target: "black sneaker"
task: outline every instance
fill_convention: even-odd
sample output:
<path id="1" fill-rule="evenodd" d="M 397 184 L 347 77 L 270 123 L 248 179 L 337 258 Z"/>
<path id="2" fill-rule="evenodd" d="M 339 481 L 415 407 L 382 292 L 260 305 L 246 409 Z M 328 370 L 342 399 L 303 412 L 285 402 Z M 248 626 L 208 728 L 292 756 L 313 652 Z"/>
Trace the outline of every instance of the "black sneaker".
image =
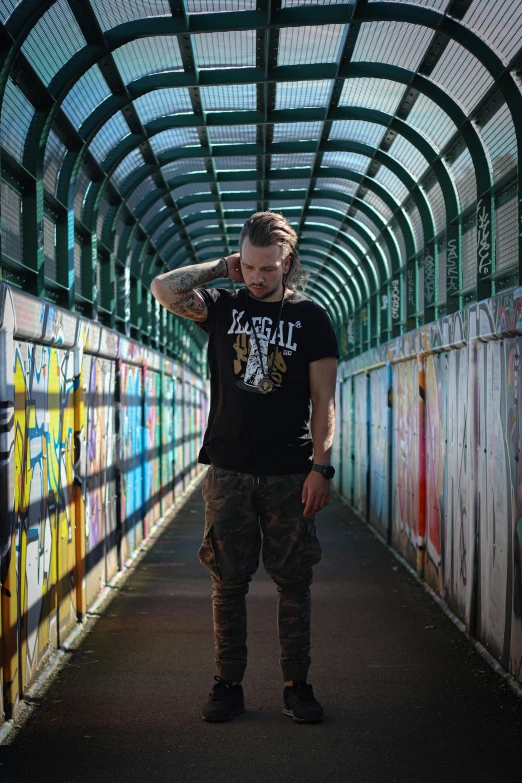
<path id="1" fill-rule="evenodd" d="M 233 680 L 224 680 L 215 674 L 214 679 L 216 683 L 209 695 L 209 698 L 203 707 L 202 712 L 202 718 L 207 721 L 224 721 L 232 719 L 236 715 L 245 712 L 242 684 L 232 685 Z"/>
<path id="2" fill-rule="evenodd" d="M 314 697 L 312 686 L 304 682 L 300 682 L 294 681 L 293 686 L 285 686 L 283 696 L 285 707 L 282 713 L 293 717 L 294 721 L 299 722 L 312 723 L 320 721 L 323 716 L 323 708 Z"/>

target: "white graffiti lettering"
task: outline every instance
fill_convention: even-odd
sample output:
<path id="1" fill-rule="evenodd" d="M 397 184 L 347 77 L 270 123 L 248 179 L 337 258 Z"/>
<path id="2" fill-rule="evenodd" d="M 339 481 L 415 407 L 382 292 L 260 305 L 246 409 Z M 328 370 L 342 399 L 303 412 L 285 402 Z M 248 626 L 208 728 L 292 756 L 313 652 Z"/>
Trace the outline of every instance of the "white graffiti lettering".
<path id="1" fill-rule="evenodd" d="M 392 280 L 391 301 L 391 312 L 393 320 L 399 320 L 400 316 L 400 281 L 396 279 Z"/>
<path id="2" fill-rule="evenodd" d="M 381 310 L 386 310 L 388 306 L 388 296 L 386 295 L 382 295 L 381 300 Z"/>
<path id="3" fill-rule="evenodd" d="M 455 239 L 448 240 L 447 251 L 447 268 L 446 272 L 447 282 L 447 293 L 450 294 L 459 289 L 459 280 L 458 259 L 457 240 Z"/>
<path id="4" fill-rule="evenodd" d="M 478 235 L 477 239 L 478 245 L 479 267 L 479 274 L 484 275 L 489 274 L 491 261 L 490 254 L 491 245 L 489 241 L 490 237 L 490 220 L 486 206 L 480 199 L 477 210 L 477 219 Z"/>

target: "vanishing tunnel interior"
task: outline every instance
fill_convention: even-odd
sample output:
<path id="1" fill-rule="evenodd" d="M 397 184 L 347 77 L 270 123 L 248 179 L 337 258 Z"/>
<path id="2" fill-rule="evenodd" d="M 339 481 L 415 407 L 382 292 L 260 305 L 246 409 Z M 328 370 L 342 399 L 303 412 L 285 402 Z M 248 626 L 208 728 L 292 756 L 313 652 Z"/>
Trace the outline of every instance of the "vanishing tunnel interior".
<path id="1" fill-rule="evenodd" d="M 91 519 L 94 493 L 113 486 L 119 509 L 104 521 L 106 538 L 128 548 L 117 557 L 92 539 L 68 540 L 58 572 L 58 610 L 71 603 L 59 624 L 68 629 L 138 542 L 131 519 L 138 519 L 143 534 L 196 475 L 195 450 L 206 420 L 206 337 L 196 325 L 161 308 L 150 292 L 150 281 L 162 271 L 235 253 L 242 224 L 255 210 L 281 211 L 298 233 L 301 263 L 310 276 L 305 293 L 329 310 L 344 362 L 354 361 L 369 351 L 520 285 L 521 210 L 518 161 L 522 135 L 522 3 L 518 0 L 350 0 L 130 0 L 108 3 L 103 0 L 0 0 L 1 303 L 4 333 L 12 335 L 0 392 L 15 426 L 2 432 L 2 489 L 10 501 L 0 523 L 3 586 L 17 581 L 14 553 L 26 524 L 28 540 L 42 542 L 41 519 Z M 31 464 L 22 446 L 36 433 L 39 413 L 31 413 L 28 380 L 44 356 L 59 367 L 56 394 L 62 445 L 52 495 L 43 471 L 35 491 L 37 457 Z M 32 631 L 14 632 L 18 598 L 2 596 L 4 711 L 8 715 L 45 654 Z M 118 426 L 135 433 L 152 423 L 141 444 L 118 440 L 89 485 L 89 437 L 95 445 L 105 404 L 104 434 L 116 437 L 113 402 L 120 404 Z M 78 397 L 86 377 L 95 377 L 91 421 L 88 400 Z M 349 482 L 364 485 L 369 448 Z M 95 580 L 79 588 L 91 547 Z M 42 498 L 40 522 L 30 518 L 33 493 Z M 346 392 L 338 407 L 341 423 L 352 399 Z M 65 587 L 67 570 L 79 568 L 74 586 Z M 367 414 L 355 412 L 350 439 Z M 54 419 L 43 417 L 42 432 L 49 433 Z M 32 340 L 35 353 L 17 361 Z M 42 450 L 50 449 L 51 437 L 43 438 Z M 37 584 L 40 606 L 46 591 Z"/>

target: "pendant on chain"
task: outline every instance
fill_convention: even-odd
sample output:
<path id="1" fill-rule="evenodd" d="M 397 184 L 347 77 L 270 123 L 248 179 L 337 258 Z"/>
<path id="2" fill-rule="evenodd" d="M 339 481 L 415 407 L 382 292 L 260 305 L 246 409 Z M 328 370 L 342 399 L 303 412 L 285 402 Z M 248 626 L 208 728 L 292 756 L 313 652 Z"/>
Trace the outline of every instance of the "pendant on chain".
<path id="1" fill-rule="evenodd" d="M 265 376 L 259 380 L 258 385 L 259 390 L 263 393 L 269 393 L 273 391 L 274 385 L 273 381 L 269 377 Z"/>

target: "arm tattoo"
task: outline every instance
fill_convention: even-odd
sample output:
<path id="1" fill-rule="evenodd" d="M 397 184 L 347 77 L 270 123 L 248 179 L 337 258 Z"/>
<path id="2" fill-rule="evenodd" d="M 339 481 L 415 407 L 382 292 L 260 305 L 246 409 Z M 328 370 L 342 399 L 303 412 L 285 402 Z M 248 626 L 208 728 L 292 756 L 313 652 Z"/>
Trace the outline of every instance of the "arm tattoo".
<path id="1" fill-rule="evenodd" d="M 183 294 L 188 292 L 197 287 L 216 279 L 226 276 L 226 264 L 223 258 L 218 261 L 214 261 L 176 269 L 161 275 L 156 278 L 158 282 L 166 284 L 169 291 L 174 294 Z"/>
<path id="2" fill-rule="evenodd" d="M 193 291 L 171 302 L 167 305 L 169 310 L 180 316 L 202 321 L 206 320 L 206 304 Z"/>
<path id="3" fill-rule="evenodd" d="M 176 314 L 197 321 L 205 321 L 207 317 L 207 306 L 201 294 L 194 289 L 212 280 L 227 276 L 226 262 L 223 258 L 219 260 L 176 269 L 158 276 L 153 281 L 154 288 L 153 294 L 163 305 Z"/>

